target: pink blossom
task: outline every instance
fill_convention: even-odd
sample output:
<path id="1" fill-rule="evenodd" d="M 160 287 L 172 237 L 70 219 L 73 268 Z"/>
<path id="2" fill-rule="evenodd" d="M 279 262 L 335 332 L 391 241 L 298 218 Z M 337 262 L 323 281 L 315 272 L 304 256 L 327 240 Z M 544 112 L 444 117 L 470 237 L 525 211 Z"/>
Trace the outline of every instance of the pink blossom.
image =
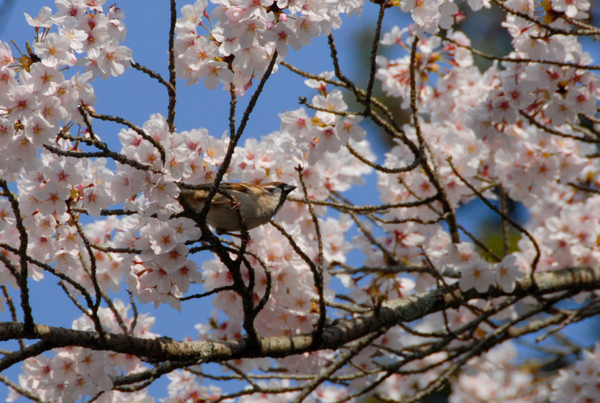
<path id="1" fill-rule="evenodd" d="M 559 12 L 564 12 L 567 17 L 572 18 L 578 18 L 583 19 L 588 17 L 586 12 L 590 7 L 589 1 L 585 0 L 554 0 L 550 3 L 552 4 L 552 9 Z"/>
<path id="2" fill-rule="evenodd" d="M 70 51 L 70 41 L 64 36 L 55 33 L 51 33 L 46 36 L 42 42 L 37 42 L 33 45 L 37 55 L 41 58 L 44 65 L 50 67 L 54 67 L 62 65 L 72 65 L 74 61 L 74 58 Z"/>
<path id="3" fill-rule="evenodd" d="M 44 6 L 40 10 L 36 18 L 32 18 L 28 13 L 24 13 L 26 20 L 30 26 L 38 28 L 40 27 L 47 28 L 52 26 L 51 16 L 52 18 L 52 11 L 50 7 Z"/>
<path id="4" fill-rule="evenodd" d="M 132 58 L 132 52 L 129 48 L 122 46 L 109 45 L 100 51 L 97 59 L 96 59 L 98 68 L 101 72 L 101 77 L 105 79 L 109 76 L 115 77 L 123 74 L 125 70 L 131 66 Z"/>

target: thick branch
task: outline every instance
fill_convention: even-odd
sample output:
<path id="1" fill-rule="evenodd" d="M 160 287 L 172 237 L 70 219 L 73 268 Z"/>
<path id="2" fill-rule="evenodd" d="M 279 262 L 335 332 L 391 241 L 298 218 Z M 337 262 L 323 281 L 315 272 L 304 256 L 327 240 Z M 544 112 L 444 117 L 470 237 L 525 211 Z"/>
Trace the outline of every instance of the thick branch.
<path id="1" fill-rule="evenodd" d="M 153 361 L 180 361 L 200 363 L 213 362 L 221 362 L 233 359 L 263 357 L 282 357 L 314 350 L 313 338 L 311 334 L 288 336 L 265 337 L 258 340 L 258 346 L 244 339 L 228 342 L 200 341 L 188 342 L 177 342 L 167 338 L 161 338 L 152 340 L 138 338 L 120 334 L 107 334 L 102 337 L 93 331 L 80 331 L 36 324 L 32 334 L 27 334 L 23 323 L 0 323 L 0 341 L 12 340 L 22 338 L 43 340 L 48 349 L 60 347 L 75 346 L 135 355 Z M 465 301 L 478 298 L 487 299 L 510 295 L 523 297 L 530 295 L 544 295 L 562 291 L 577 292 L 600 289 L 600 268 L 572 268 L 535 274 L 535 287 L 529 276 L 521 280 L 512 293 L 505 293 L 499 288 L 491 288 L 486 294 L 471 290 L 463 293 L 454 286 L 446 290 L 432 290 L 414 296 L 386 302 L 378 309 L 351 319 L 338 320 L 332 325 L 325 328 L 320 339 L 319 349 L 337 349 L 346 344 L 384 328 L 420 319 L 427 315 L 447 309 L 457 308 Z M 12 365 L 14 361 L 0 360 L 0 372 Z"/>

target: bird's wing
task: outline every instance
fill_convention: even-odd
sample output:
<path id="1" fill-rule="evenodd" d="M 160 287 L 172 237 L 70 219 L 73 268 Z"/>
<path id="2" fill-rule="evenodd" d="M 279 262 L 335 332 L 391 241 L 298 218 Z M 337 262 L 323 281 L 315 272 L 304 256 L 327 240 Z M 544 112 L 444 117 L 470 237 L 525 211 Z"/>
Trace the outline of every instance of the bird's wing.
<path id="1" fill-rule="evenodd" d="M 193 207 L 197 209 L 201 209 L 204 205 L 207 195 L 208 197 L 209 191 L 207 190 L 192 190 L 186 189 L 181 191 L 183 194 Z M 211 206 L 217 207 L 232 206 L 233 201 L 218 192 L 211 201 Z"/>

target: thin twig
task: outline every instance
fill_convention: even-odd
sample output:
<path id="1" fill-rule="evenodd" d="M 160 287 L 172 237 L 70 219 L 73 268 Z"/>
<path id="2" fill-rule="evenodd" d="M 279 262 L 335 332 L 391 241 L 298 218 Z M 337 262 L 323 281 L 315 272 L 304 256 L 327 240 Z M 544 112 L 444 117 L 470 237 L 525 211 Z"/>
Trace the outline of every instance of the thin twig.
<path id="1" fill-rule="evenodd" d="M 382 27 L 382 23 L 387 5 L 387 1 L 381 1 L 379 5 L 380 8 L 376 26 L 376 30 L 371 48 L 370 60 L 369 79 L 367 85 L 365 99 L 365 108 L 363 113 L 368 116 L 371 114 L 371 98 L 375 80 L 375 75 L 377 67 L 376 60 L 377 55 L 378 47 L 380 40 Z"/>
<path id="2" fill-rule="evenodd" d="M 8 199 L 16 221 L 15 225 L 19 234 L 19 246 L 17 254 L 19 257 L 19 273 L 13 273 L 17 281 L 20 290 L 21 308 L 23 313 L 26 334 L 34 331 L 34 321 L 29 298 L 28 277 L 29 272 L 28 267 L 28 256 L 27 251 L 29 244 L 29 240 L 27 231 L 23 222 L 23 218 L 20 211 L 19 203 L 13 192 L 9 189 L 8 184 L 5 179 L 0 178 L 0 187 L 3 191 L 2 195 Z"/>
<path id="3" fill-rule="evenodd" d="M 302 175 L 302 169 L 299 165 L 296 169 L 298 173 L 299 182 L 302 188 L 304 198 L 304 202 L 307 206 L 313 222 L 318 250 L 318 260 L 316 266 L 310 265 L 313 276 L 316 289 L 317 288 L 319 299 L 319 319 L 314 334 L 314 341 L 315 345 L 319 344 L 322 335 L 326 320 L 327 311 L 324 294 L 323 271 L 323 263 L 324 259 L 323 254 L 323 244 L 319 221 L 308 196 L 307 188 Z"/>
<path id="4" fill-rule="evenodd" d="M 175 48 L 174 44 L 175 40 L 175 33 L 177 18 L 177 9 L 176 0 L 170 0 L 170 27 L 169 31 L 168 58 L 169 84 L 167 87 L 169 98 L 167 123 L 172 134 L 175 130 L 175 123 L 176 104 L 177 100 L 176 95 L 177 94 L 176 89 L 177 82 L 175 60 Z"/>
<path id="5" fill-rule="evenodd" d="M 532 243 L 535 249 L 536 253 L 531 265 L 532 270 L 530 274 L 532 282 L 534 281 L 534 273 L 541 256 L 541 250 L 535 238 L 525 229 L 512 219 L 503 213 L 491 203 L 470 183 L 457 171 L 452 163 L 451 158 L 449 158 L 448 162 L 454 174 L 489 208 L 501 217 L 501 219 L 505 220 L 512 226 L 520 232 L 526 235 Z"/>

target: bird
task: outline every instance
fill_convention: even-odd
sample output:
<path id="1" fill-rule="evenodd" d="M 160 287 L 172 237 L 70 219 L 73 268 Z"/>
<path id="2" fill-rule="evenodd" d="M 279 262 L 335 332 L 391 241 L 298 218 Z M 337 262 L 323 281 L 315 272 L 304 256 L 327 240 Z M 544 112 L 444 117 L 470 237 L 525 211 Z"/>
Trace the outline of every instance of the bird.
<path id="1" fill-rule="evenodd" d="M 217 235 L 242 231 L 242 224 L 238 216 L 236 209 L 242 214 L 247 231 L 267 223 L 277 213 L 284 203 L 289 193 L 297 187 L 281 182 L 271 182 L 258 185 L 246 183 L 224 183 L 219 184 L 219 190 L 212 199 L 206 219 L 207 223 L 216 229 Z M 198 213 L 202 210 L 209 193 L 209 189 L 191 189 L 181 188 L 181 197 L 185 198 L 188 204 Z"/>

